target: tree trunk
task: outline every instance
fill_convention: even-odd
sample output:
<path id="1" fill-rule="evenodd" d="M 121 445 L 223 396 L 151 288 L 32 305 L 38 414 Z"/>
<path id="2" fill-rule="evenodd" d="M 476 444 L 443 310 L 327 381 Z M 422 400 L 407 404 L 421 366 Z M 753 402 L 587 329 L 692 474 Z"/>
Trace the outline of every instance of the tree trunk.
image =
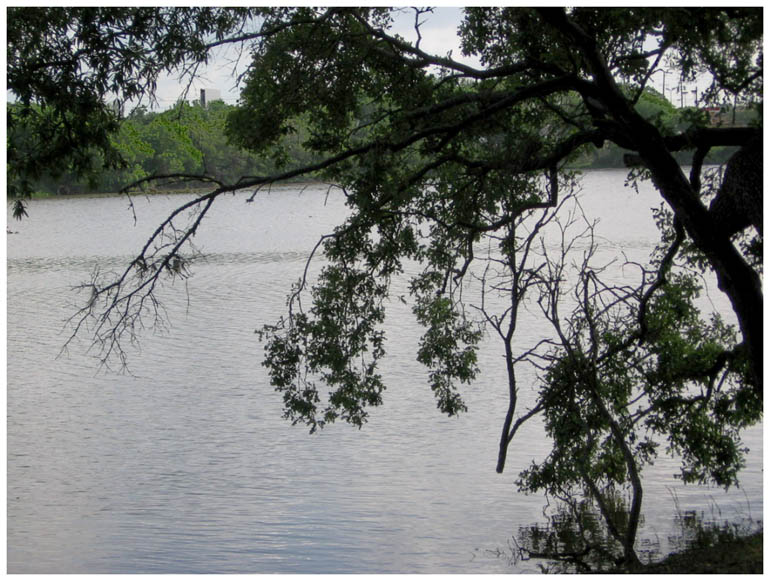
<path id="1" fill-rule="evenodd" d="M 756 272 L 743 258 L 730 240 L 730 236 L 721 229 L 718 222 L 701 201 L 673 157 L 665 148 L 660 134 L 639 116 L 631 130 L 638 135 L 639 153 L 650 172 L 657 188 L 696 245 L 707 257 L 717 276 L 719 287 L 729 298 L 736 314 L 750 360 L 751 370 L 755 390 L 761 396 L 763 392 L 763 296 L 760 278 Z"/>
<path id="2" fill-rule="evenodd" d="M 651 173 L 655 185 L 698 248 L 705 254 L 717 276 L 719 286 L 728 296 L 738 320 L 750 362 L 750 369 L 755 389 L 761 398 L 763 393 L 763 295 L 759 276 L 743 258 L 702 202 L 671 153 L 659 131 L 636 112 L 618 86 L 598 48 L 597 41 L 571 20 L 563 8 L 540 8 L 541 15 L 555 28 L 574 42 L 585 58 L 593 77 L 590 97 L 602 101 L 610 118 L 601 121 L 608 138 L 629 149 L 635 149 Z"/>
<path id="3" fill-rule="evenodd" d="M 721 187 L 709 207 L 710 212 L 726 236 L 730 236 L 752 225 L 762 234 L 763 204 L 763 147 L 761 134 L 753 138 L 729 159 Z"/>

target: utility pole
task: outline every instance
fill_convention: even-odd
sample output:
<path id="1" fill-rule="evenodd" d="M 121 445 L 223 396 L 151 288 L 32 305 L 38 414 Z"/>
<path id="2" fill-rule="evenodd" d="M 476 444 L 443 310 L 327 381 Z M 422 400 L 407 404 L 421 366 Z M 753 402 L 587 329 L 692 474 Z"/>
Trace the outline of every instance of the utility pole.
<path id="1" fill-rule="evenodd" d="M 666 81 L 667 71 L 663 69 L 660 70 L 663 74 L 662 93 L 665 98 L 666 92 Z"/>

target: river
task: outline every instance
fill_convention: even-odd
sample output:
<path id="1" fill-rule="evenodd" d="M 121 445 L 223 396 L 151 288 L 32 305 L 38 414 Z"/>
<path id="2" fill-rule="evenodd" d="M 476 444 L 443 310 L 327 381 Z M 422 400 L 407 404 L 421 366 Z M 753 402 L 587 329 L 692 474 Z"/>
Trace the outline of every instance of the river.
<path id="1" fill-rule="evenodd" d="M 255 330 L 282 314 L 288 289 L 300 277 L 309 249 L 346 214 L 342 196 L 317 186 L 274 188 L 247 204 L 248 191 L 219 199 L 195 239 L 204 256 L 193 265 L 194 276 L 163 293 L 171 326 L 164 332 L 144 331 L 139 348 L 129 352 L 132 375 L 100 371 L 85 337 L 59 355 L 69 331 L 63 325 L 82 299 L 71 290 L 95 270 L 117 270 L 129 261 L 166 213 L 190 197 L 185 195 L 135 197 L 136 224 L 125 197 L 74 197 L 30 201 L 28 219 L 7 222 L 15 233 L 7 235 L 7 560 L 9 573 L 477 573 L 538 572 L 535 562 L 511 563 L 495 553 L 506 548 L 519 526 L 540 521 L 545 499 L 516 492 L 516 472 L 549 450 L 536 424 L 525 429 L 511 447 L 505 474 L 495 474 L 497 443 L 505 411 L 506 391 L 501 351 L 491 338 L 483 353 L 481 378 L 465 391 L 469 412 L 449 419 L 438 412 L 423 369 L 413 358 L 420 332 L 397 300 L 390 320 L 385 400 L 362 430 L 340 423 L 311 434 L 281 418 L 281 396 L 269 387 Z M 645 518 L 640 537 L 664 548 L 676 529 L 675 510 L 699 510 L 718 519 L 762 519 L 762 426 L 744 433 L 750 451 L 740 490 L 681 485 L 672 478 L 678 463 L 663 457 L 645 471 Z M 583 204 L 588 214 L 602 217 L 597 228 L 609 252 L 623 251 L 641 260 L 658 239 L 649 208 L 659 205 L 659 196 L 646 185 L 638 193 L 623 187 L 624 171 L 592 171 L 585 177 Z M 712 301 L 721 312 L 729 309 L 714 287 Z"/>

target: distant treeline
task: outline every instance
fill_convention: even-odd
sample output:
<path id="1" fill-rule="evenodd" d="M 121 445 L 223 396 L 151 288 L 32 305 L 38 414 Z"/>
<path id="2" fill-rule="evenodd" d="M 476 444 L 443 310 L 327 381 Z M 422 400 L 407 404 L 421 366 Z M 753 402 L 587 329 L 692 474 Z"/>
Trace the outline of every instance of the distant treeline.
<path id="1" fill-rule="evenodd" d="M 757 123 L 759 119 L 758 111 L 753 107 L 741 108 L 723 107 L 720 112 L 710 112 L 692 107 L 676 108 L 656 90 L 647 87 L 635 107 L 643 116 L 661 128 L 664 135 L 678 133 L 693 125 L 746 126 Z M 619 168 L 625 167 L 622 156 L 628 152 L 614 144 L 606 144 L 601 150 L 591 149 L 575 164 L 582 169 Z M 705 160 L 705 164 L 723 164 L 738 149 L 734 147 L 715 147 L 710 150 Z M 681 165 L 690 165 L 693 155 L 693 151 L 681 151 L 674 154 Z"/>
<path id="2" fill-rule="evenodd" d="M 204 108 L 198 103 L 181 102 L 173 108 L 162 112 L 152 112 L 142 107 L 132 110 L 122 122 L 118 133 L 113 136 L 113 143 L 124 162 L 122 169 L 105 169 L 98 159 L 93 160 L 94 171 L 79 180 L 74 171 L 65 171 L 57 175 L 44 175 L 35 182 L 35 191 L 50 194 L 70 194 L 92 192 L 116 192 L 128 185 L 150 176 L 180 174 L 205 175 L 226 183 L 236 182 L 242 176 L 265 175 L 276 172 L 277 160 L 257 156 L 228 142 L 225 131 L 227 115 L 234 107 L 221 101 L 212 101 Z M 305 165 L 313 162 L 313 156 L 300 146 L 306 137 L 300 131 L 285 138 L 284 144 L 289 151 L 289 159 L 283 166 Z M 153 189 L 180 189 L 200 187 L 202 183 L 188 180 L 171 179 L 148 184 Z"/>
<path id="3" fill-rule="evenodd" d="M 78 179 L 74 171 L 65 171 L 56 176 L 45 174 L 36 181 L 34 191 L 50 194 L 68 194 L 92 192 L 116 192 L 127 185 L 151 176 L 177 174 L 206 175 L 226 183 L 233 183 L 243 176 L 269 175 L 279 168 L 308 165 L 319 158 L 301 146 L 308 136 L 300 124 L 298 131 L 284 138 L 284 152 L 280 160 L 257 156 L 230 143 L 226 135 L 227 116 L 235 107 L 220 101 L 212 101 L 204 107 L 197 102 L 181 102 L 173 108 L 162 112 L 152 112 L 142 107 L 133 110 L 121 124 L 120 129 L 113 137 L 113 143 L 124 161 L 122 169 L 104 169 L 96 158 L 91 165 L 96 169 L 86 178 Z M 704 112 L 693 109 L 676 109 L 656 91 L 647 88 L 637 106 L 641 113 L 659 125 L 675 131 L 691 123 L 695 115 L 705 116 Z M 574 163 L 579 169 L 623 167 L 624 150 L 610 143 L 600 150 L 590 149 Z M 181 189 L 201 186 L 201 182 L 174 179 L 163 182 L 152 182 L 152 189 Z M 723 163 L 732 152 L 729 148 L 716 148 L 707 159 L 707 163 Z M 735 124 L 747 124 L 755 112 L 738 110 Z M 679 162 L 688 165 L 692 153 L 682 151 Z M 728 112 L 721 117 L 729 124 L 732 120 L 732 113 Z M 9 108 L 18 106 L 10 103 Z"/>

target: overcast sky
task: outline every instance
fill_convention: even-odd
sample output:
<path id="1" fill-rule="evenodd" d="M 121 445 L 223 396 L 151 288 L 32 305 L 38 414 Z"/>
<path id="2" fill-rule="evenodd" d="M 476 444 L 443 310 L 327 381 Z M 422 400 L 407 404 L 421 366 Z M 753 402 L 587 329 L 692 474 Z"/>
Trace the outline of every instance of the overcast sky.
<path id="1" fill-rule="evenodd" d="M 249 55 L 244 55 L 236 68 L 234 63 L 235 51 L 232 47 L 222 47 L 213 54 L 209 64 L 205 69 L 199 70 L 199 78 L 194 80 L 186 95 L 187 80 L 180 80 L 177 75 L 169 75 L 158 80 L 156 95 L 157 103 L 154 107 L 162 110 L 171 107 L 181 98 L 192 100 L 199 98 L 201 89 L 215 89 L 220 91 L 222 99 L 229 104 L 237 104 L 240 90 L 235 85 L 236 73 L 242 73 L 249 64 Z M 463 16 L 463 9 L 459 7 L 440 6 L 435 8 L 432 14 L 425 14 L 420 17 L 424 22 L 421 28 L 422 35 L 421 48 L 429 53 L 444 56 L 451 52 L 454 59 L 473 66 L 480 66 L 478 59 L 469 59 L 462 56 L 457 30 Z M 393 31 L 412 42 L 416 41 L 416 34 L 414 30 L 414 11 L 410 8 L 403 8 L 400 16 L 396 18 Z M 676 86 L 675 75 L 669 74 L 666 80 L 665 96 L 675 105 L 692 105 L 694 101 L 692 90 L 695 86 L 685 87 L 683 99 Z M 660 71 L 652 76 L 652 86 L 662 93 L 664 76 Z M 697 83 L 701 92 L 708 81 Z M 7 93 L 9 100 L 13 100 L 12 94 Z"/>
<path id="2" fill-rule="evenodd" d="M 474 66 L 480 66 L 478 59 L 469 59 L 462 56 L 457 30 L 463 16 L 461 7 L 443 7 L 435 7 L 433 13 L 422 15 L 423 24 L 421 28 L 422 35 L 421 48 L 429 53 L 445 56 L 451 51 L 453 58 Z M 186 97 L 187 100 L 199 99 L 201 89 L 208 88 L 219 90 L 223 100 L 229 104 L 237 104 L 240 89 L 235 86 L 234 61 L 234 51 L 223 47 L 219 52 L 214 54 L 209 65 L 193 83 Z M 173 106 L 183 95 L 186 85 L 175 76 L 171 76 L 159 80 L 157 91 L 158 108 L 163 109 Z M 697 84 L 701 92 L 708 83 L 708 80 L 699 80 L 694 86 L 684 87 L 683 95 L 679 91 L 674 74 L 667 74 L 665 96 L 676 106 L 694 104 L 695 97 L 693 90 Z M 393 31 L 410 41 L 415 42 L 417 37 L 414 28 L 414 11 L 410 8 L 404 8 L 401 15 L 396 18 Z M 663 94 L 664 73 L 660 70 L 651 79 L 654 88 Z M 238 63 L 237 72 L 242 72 L 248 65 L 248 56 L 244 55 L 243 59 Z"/>
<path id="3" fill-rule="evenodd" d="M 421 49 L 429 53 L 444 56 L 451 51 L 453 58 L 474 65 L 479 65 L 477 60 L 462 59 L 457 29 L 462 19 L 462 9 L 458 7 L 437 7 L 432 14 L 424 14 L 420 19 L 425 21 L 421 28 L 422 36 Z M 235 87 L 234 62 L 234 52 L 231 47 L 230 51 L 222 49 L 213 54 L 210 64 L 193 83 L 186 97 L 187 100 L 199 99 L 201 89 L 216 89 L 220 91 L 222 99 L 229 104 L 237 104 L 239 89 Z M 159 79 L 156 95 L 158 102 L 158 108 L 163 109 L 173 106 L 184 93 L 187 83 L 179 80 L 176 75 Z M 414 29 L 414 13 L 412 9 L 404 9 L 402 15 L 397 18 L 393 30 L 406 39 L 413 42 L 417 39 Z M 237 72 L 242 72 L 248 65 L 248 58 L 245 54 L 243 59 L 238 63 Z"/>

